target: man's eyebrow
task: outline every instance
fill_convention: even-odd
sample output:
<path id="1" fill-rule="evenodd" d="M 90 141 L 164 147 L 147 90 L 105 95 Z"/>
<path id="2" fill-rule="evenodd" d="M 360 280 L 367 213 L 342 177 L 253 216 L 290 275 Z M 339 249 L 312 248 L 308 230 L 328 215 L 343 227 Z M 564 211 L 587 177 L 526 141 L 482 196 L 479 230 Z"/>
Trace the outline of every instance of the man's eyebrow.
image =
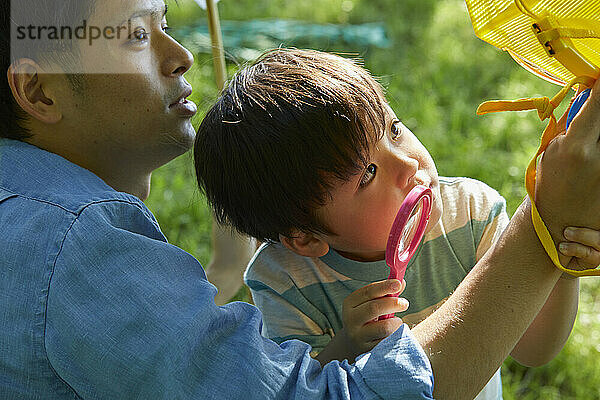
<path id="1" fill-rule="evenodd" d="M 164 3 L 164 7 L 155 7 L 139 10 L 134 13 L 117 25 L 117 26 L 121 26 L 131 20 L 149 15 L 154 19 L 161 19 L 165 17 L 167 13 L 168 9 L 168 5 Z"/>

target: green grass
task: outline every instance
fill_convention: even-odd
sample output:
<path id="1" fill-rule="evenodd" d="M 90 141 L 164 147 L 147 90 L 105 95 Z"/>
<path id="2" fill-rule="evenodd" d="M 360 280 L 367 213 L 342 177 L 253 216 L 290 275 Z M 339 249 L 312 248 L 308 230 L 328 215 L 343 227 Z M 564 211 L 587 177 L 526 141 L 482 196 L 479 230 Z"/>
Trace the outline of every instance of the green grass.
<path id="1" fill-rule="evenodd" d="M 523 174 L 529 159 L 537 147 L 540 134 L 544 126 L 534 113 L 511 113 L 477 117 L 474 111 L 483 100 L 545 95 L 552 96 L 558 89 L 523 70 L 506 54 L 475 38 L 462 0 L 324 0 L 223 0 L 219 5 L 221 19 L 244 20 L 267 18 L 287 18 L 319 23 L 349 23 L 384 22 L 392 44 L 391 48 L 367 48 L 338 43 L 315 43 L 311 46 L 326 51 L 355 53 L 364 58 L 365 66 L 381 79 L 387 90 L 387 96 L 396 113 L 415 133 L 430 151 L 442 176 L 467 176 L 482 180 L 498 190 L 507 200 L 510 212 L 514 211 L 524 197 Z M 509 359 L 503 365 L 504 399 L 600 399 L 600 279 L 583 278 L 580 309 L 574 331 L 564 349 L 551 363 L 539 368 L 526 368 Z M 154 211 L 169 240 L 194 255 L 205 265 L 210 259 L 210 212 L 196 188 L 189 155 L 184 155 L 154 173 L 152 193 L 146 204 Z M 194 122 L 196 127 L 217 94 L 210 55 L 196 54 L 196 63 L 187 76 L 194 88 L 192 99 L 198 103 L 200 111 Z M 179 0 L 180 6 L 169 8 L 169 23 L 176 28 L 207 17 L 191 0 Z M 229 60 L 229 70 L 232 74 L 243 60 Z M 243 300 L 248 299 L 243 291 L 236 298 Z"/>
<path id="2" fill-rule="evenodd" d="M 600 322 L 598 318 L 600 311 L 600 280 L 591 278 L 585 278 L 582 283 L 582 292 L 580 298 L 580 307 L 574 330 L 562 352 L 552 361 L 543 367 L 535 368 L 526 368 L 511 360 L 506 361 L 503 368 L 503 383 L 506 400 L 518 399 L 523 400 L 552 399 L 563 400 L 600 399 Z"/>

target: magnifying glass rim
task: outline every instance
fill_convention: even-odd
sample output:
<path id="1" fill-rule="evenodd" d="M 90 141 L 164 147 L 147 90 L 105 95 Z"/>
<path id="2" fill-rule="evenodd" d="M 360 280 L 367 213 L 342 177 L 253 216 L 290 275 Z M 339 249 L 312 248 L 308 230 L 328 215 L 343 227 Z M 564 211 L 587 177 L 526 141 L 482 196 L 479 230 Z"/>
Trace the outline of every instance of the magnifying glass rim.
<path id="1" fill-rule="evenodd" d="M 391 229 L 386 248 L 386 263 L 390 268 L 390 279 L 394 274 L 396 270 L 398 276 L 395 279 L 402 279 L 407 265 L 418 246 L 421 240 L 430 215 L 433 195 L 431 189 L 425 186 L 418 185 L 411 190 L 403 202 L 397 214 Z M 400 259 L 398 253 L 398 241 L 413 211 L 422 200 L 423 202 L 423 209 L 417 226 L 415 235 Z"/>
<path id="2" fill-rule="evenodd" d="M 390 274 L 388 279 L 396 278 L 402 280 L 406 271 L 406 268 L 421 241 L 430 216 L 432 205 L 433 195 L 431 189 L 425 186 L 419 185 L 411 190 L 403 202 L 397 214 L 388 238 L 386 249 L 386 263 L 390 269 Z M 423 208 L 416 232 L 407 250 L 403 252 L 406 256 L 401 260 L 398 257 L 398 240 L 404 229 L 413 211 L 422 199 L 423 203 Z M 379 317 L 375 320 L 380 320 L 393 318 L 395 314 L 387 314 Z M 387 296 L 397 297 L 397 294 L 388 294 Z"/>

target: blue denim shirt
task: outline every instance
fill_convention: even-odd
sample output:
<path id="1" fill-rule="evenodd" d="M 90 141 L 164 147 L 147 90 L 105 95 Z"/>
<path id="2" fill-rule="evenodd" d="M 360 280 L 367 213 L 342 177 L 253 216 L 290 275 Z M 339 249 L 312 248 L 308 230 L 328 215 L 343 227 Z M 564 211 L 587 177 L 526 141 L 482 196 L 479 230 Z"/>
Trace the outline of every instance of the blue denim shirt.
<path id="1" fill-rule="evenodd" d="M 138 198 L 114 190 L 93 174 L 56 155 L 18 141 L 0 138 L 0 399 L 248 399 L 432 399 L 433 376 L 429 362 L 407 327 L 402 327 L 355 363 L 333 362 L 323 368 L 309 356 L 309 346 L 299 341 L 288 341 L 280 345 L 261 337 L 261 313 L 251 305 L 239 302 L 220 307 L 214 304 L 215 287 L 208 282 L 201 266 L 192 256 L 167 242 L 152 214 Z"/>

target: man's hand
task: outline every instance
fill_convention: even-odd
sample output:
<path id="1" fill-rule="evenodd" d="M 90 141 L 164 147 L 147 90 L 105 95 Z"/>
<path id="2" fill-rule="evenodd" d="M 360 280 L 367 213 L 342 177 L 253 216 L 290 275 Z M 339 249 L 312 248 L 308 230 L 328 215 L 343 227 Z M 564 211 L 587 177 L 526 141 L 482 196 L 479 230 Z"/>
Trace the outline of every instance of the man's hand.
<path id="1" fill-rule="evenodd" d="M 338 333 L 346 343 L 347 348 L 353 350 L 358 355 L 371 350 L 375 345 L 398 329 L 403 323 L 401 319 L 397 317 L 381 320 L 377 320 L 380 316 L 393 313 L 407 311 L 409 304 L 405 298 L 391 297 L 386 296 L 390 294 L 401 293 L 406 285 L 405 281 L 391 280 L 385 280 L 367 285 L 351 293 L 343 302 L 343 329 Z"/>
<path id="2" fill-rule="evenodd" d="M 579 226 L 600 230 L 600 78 L 596 83 L 588 100 L 578 115 L 573 121 L 566 135 L 560 135 L 552 141 L 544 153 L 538 169 L 536 200 L 540 213 L 550 232 L 555 242 L 560 243 L 568 240 L 563 236 L 563 232 L 567 226 Z"/>
<path id="3" fill-rule="evenodd" d="M 564 255 L 572 258 L 569 268 L 579 270 L 597 268 L 600 264 L 600 231 L 586 228 L 574 227 L 567 227 L 563 233 L 564 237 L 568 240 L 559 244 L 559 251 Z"/>

